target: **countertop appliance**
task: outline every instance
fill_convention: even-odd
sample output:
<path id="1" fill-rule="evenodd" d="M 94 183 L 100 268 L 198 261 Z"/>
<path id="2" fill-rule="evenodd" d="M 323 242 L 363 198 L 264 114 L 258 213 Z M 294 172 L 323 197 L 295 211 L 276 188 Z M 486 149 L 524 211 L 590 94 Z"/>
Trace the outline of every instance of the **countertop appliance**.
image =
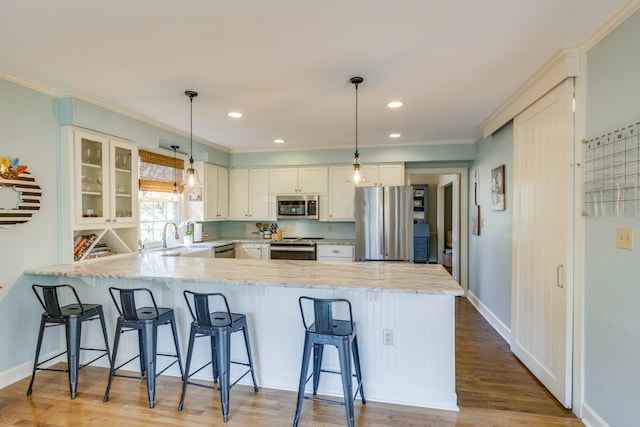
<path id="1" fill-rule="evenodd" d="M 413 186 L 393 186 L 389 187 L 355 187 L 355 233 L 356 237 L 355 256 L 355 261 L 413 261 L 414 256 L 413 221 Z"/>
<path id="2" fill-rule="evenodd" d="M 288 195 L 284 196 L 276 196 L 277 210 L 277 220 L 296 219 L 318 219 L 318 195 Z"/>
<path id="3" fill-rule="evenodd" d="M 272 240 L 270 243 L 270 259 L 301 260 L 316 260 L 316 240 L 320 240 L 322 238 L 284 238 L 280 240 Z"/>

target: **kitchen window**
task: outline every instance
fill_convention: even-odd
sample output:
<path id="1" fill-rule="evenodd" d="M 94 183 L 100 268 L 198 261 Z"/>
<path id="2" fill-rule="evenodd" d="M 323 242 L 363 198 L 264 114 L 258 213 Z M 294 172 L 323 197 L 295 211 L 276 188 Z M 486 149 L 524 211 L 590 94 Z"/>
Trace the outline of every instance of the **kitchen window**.
<path id="1" fill-rule="evenodd" d="M 139 239 L 145 247 L 160 245 L 163 239 L 164 227 L 167 222 L 179 223 L 179 202 L 172 201 L 172 193 L 159 192 L 139 191 L 139 206 L 140 210 L 139 215 L 140 220 L 139 229 Z"/>
<path id="2" fill-rule="evenodd" d="M 169 155 L 159 153 L 146 150 L 139 150 L 138 168 L 139 172 L 139 240 L 145 246 L 157 246 L 163 241 L 165 224 L 169 222 L 179 225 L 180 215 L 180 201 L 173 201 L 173 192 L 175 187 L 181 194 L 184 190 L 183 176 L 184 164 L 183 158 L 176 158 L 173 152 Z"/>

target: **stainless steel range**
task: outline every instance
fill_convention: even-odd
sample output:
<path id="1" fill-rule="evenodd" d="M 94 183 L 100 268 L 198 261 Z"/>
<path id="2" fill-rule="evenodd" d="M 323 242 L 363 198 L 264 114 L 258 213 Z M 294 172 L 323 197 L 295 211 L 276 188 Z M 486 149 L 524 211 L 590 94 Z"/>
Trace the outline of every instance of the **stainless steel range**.
<path id="1" fill-rule="evenodd" d="M 272 240 L 270 243 L 270 255 L 271 259 L 290 260 L 316 260 L 316 240 L 320 240 L 322 238 L 284 238 L 281 240 Z"/>

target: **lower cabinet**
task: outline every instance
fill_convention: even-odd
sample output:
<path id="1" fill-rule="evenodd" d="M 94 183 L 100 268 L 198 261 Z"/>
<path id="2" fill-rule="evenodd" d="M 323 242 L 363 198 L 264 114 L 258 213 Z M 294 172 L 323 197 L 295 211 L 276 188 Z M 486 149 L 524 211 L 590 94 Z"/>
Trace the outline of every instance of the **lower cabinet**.
<path id="1" fill-rule="evenodd" d="M 270 259 L 270 245 L 267 243 L 237 243 L 235 247 L 236 254 L 236 258 L 243 259 L 247 259 L 266 260 Z"/>
<path id="2" fill-rule="evenodd" d="M 316 244 L 316 255 L 317 261 L 349 262 L 354 261 L 355 246 L 348 244 Z"/>

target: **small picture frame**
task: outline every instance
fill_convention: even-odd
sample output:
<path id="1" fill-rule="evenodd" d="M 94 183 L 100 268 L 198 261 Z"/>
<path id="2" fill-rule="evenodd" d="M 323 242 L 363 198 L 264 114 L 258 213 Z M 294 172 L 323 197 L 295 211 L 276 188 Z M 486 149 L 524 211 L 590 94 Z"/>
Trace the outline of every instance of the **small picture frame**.
<path id="1" fill-rule="evenodd" d="M 422 189 L 417 189 L 415 190 L 414 191 L 414 196 L 417 197 L 424 197 L 424 190 Z"/>
<path id="2" fill-rule="evenodd" d="M 505 210 L 505 165 L 503 164 L 491 170 L 491 206 L 492 210 Z"/>
<path id="3" fill-rule="evenodd" d="M 190 201 L 202 201 L 202 187 L 190 187 L 188 191 L 189 202 Z"/>

